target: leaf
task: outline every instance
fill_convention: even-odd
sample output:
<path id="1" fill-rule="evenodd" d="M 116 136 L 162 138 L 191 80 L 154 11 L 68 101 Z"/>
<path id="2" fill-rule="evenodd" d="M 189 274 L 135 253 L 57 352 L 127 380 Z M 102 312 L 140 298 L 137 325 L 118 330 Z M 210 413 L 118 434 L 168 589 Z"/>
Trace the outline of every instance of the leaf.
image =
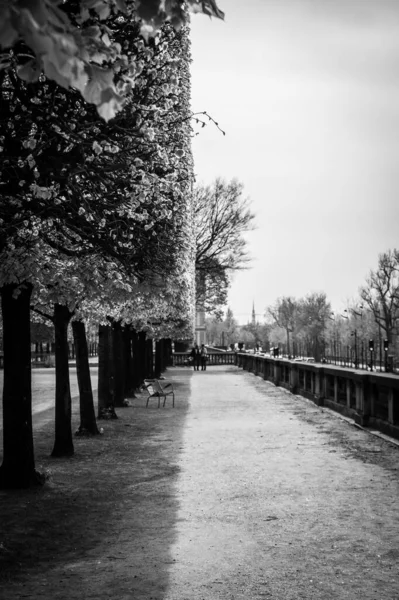
<path id="1" fill-rule="evenodd" d="M 25 64 L 21 67 L 19 67 L 17 72 L 19 77 L 24 81 L 30 83 L 38 81 L 41 71 L 40 67 L 35 59 L 32 59 Z"/>
<path id="2" fill-rule="evenodd" d="M 102 92 L 101 101 L 97 106 L 97 110 L 100 116 L 107 122 L 111 119 L 115 117 L 118 112 L 122 109 L 123 105 L 123 98 L 110 88 L 109 88 Z"/>
<path id="3" fill-rule="evenodd" d="M 212 16 L 224 20 L 224 12 L 220 10 L 214 0 L 189 0 L 188 2 L 190 11 L 196 13 L 201 12 L 211 17 Z"/>
<path id="4" fill-rule="evenodd" d="M 99 16 L 100 20 L 104 20 L 108 18 L 111 12 L 111 10 L 109 4 L 105 2 L 101 2 L 101 3 L 95 6 L 95 10 Z"/>
<path id="5" fill-rule="evenodd" d="M 115 3 L 117 7 L 121 12 L 126 13 L 127 13 L 127 7 L 125 1 L 126 0 L 115 0 Z"/>
<path id="6" fill-rule="evenodd" d="M 83 96 L 87 102 L 99 105 L 103 103 L 102 96 L 103 92 L 107 90 L 114 89 L 113 77 L 114 73 L 111 69 L 104 69 L 93 65 L 91 68 L 90 79 L 83 92 Z"/>
<path id="7" fill-rule="evenodd" d="M 10 54 L 8 53 L 3 53 L 5 54 L 0 54 L 0 70 L 8 68 L 11 64 L 10 59 Z"/>

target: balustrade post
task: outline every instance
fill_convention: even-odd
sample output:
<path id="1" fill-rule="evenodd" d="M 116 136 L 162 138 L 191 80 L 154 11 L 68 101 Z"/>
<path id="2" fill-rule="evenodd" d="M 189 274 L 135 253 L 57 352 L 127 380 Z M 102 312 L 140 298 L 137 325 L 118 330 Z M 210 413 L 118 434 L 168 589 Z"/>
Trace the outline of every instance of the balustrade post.
<path id="1" fill-rule="evenodd" d="M 364 396 L 363 391 L 363 383 L 360 381 L 356 381 L 356 410 L 359 414 L 364 412 L 363 409 Z"/>
<path id="2" fill-rule="evenodd" d="M 372 406 L 374 403 L 372 397 L 373 392 L 371 383 L 368 378 L 364 378 L 356 387 L 356 408 L 359 414 L 354 420 L 362 426 L 368 426 L 369 417 L 372 413 Z"/>
<path id="3" fill-rule="evenodd" d="M 273 381 L 276 386 L 278 386 L 280 382 L 281 376 L 281 367 L 279 362 L 278 364 L 277 360 L 274 364 L 274 374 Z"/>
<path id="4" fill-rule="evenodd" d="M 334 402 L 337 403 L 338 401 L 338 378 L 336 375 L 334 378 Z"/>
<path id="5" fill-rule="evenodd" d="M 322 383 L 323 373 L 320 371 L 316 371 L 315 376 L 315 387 L 314 391 L 315 403 L 319 406 L 323 406 L 324 404 L 324 396 L 322 387 Z"/>
<path id="6" fill-rule="evenodd" d="M 394 396 L 393 387 L 389 388 L 388 397 L 388 423 L 394 425 Z"/>
<path id="7" fill-rule="evenodd" d="M 347 408 L 350 409 L 351 393 L 351 381 L 352 380 L 348 379 L 346 381 L 346 398 Z"/>
<path id="8" fill-rule="evenodd" d="M 290 372 L 290 380 L 289 384 L 291 393 L 296 394 L 298 390 L 298 369 L 295 365 L 291 365 Z"/>

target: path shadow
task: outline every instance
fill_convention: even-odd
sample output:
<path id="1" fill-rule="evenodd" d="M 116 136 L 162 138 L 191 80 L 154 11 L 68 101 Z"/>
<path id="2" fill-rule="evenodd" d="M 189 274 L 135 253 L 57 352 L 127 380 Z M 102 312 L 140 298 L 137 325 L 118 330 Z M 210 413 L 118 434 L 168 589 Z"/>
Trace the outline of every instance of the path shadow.
<path id="1" fill-rule="evenodd" d="M 145 408 L 146 395 L 138 395 L 130 407 L 118 410 L 118 420 L 99 422 L 105 434 L 94 438 L 75 438 L 75 456 L 70 459 L 53 460 L 49 458 L 53 434 L 53 424 L 49 423 L 36 433 L 35 440 L 37 465 L 52 472 L 50 480 L 43 488 L 24 491 L 0 492 L 0 587 L 8 600 L 25 596 L 47 600 L 54 599 L 108 598 L 163 599 L 168 588 L 170 566 L 173 561 L 171 552 L 176 536 L 176 524 L 179 502 L 176 491 L 176 483 L 179 472 L 179 462 L 190 391 L 191 371 L 174 368 L 165 375 L 173 381 L 176 392 L 176 405 L 158 409 L 155 405 Z"/>

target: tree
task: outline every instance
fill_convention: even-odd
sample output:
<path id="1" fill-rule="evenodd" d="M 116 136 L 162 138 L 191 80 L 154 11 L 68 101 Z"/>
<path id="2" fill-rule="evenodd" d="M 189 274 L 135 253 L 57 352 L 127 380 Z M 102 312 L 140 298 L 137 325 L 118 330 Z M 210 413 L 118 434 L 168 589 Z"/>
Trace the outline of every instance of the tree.
<path id="1" fill-rule="evenodd" d="M 324 292 L 314 292 L 299 301 L 298 320 L 298 328 L 300 331 L 299 337 L 305 342 L 307 349 L 309 355 L 314 357 L 316 361 L 320 361 L 321 355 L 325 353 L 326 333 L 326 328 L 327 320 L 331 314 L 331 306 Z"/>
<path id="2" fill-rule="evenodd" d="M 234 179 L 228 183 L 219 178 L 210 186 L 199 185 L 195 187 L 193 196 L 194 208 L 196 248 L 196 257 L 197 305 L 204 308 L 206 312 L 213 312 L 226 302 L 229 283 L 229 277 L 232 271 L 246 268 L 250 260 L 247 250 L 247 241 L 243 235 L 252 229 L 255 216 L 250 209 L 250 202 L 248 198 L 243 197 L 243 185 Z"/>
<path id="3" fill-rule="evenodd" d="M 48 79 L 52 79 L 65 89 L 72 88 L 78 90 L 85 100 L 95 105 L 100 115 L 106 120 L 113 118 L 122 108 L 133 87 L 140 68 L 134 61 L 125 47 L 113 38 L 112 23 L 123 20 L 128 24 L 139 22 L 142 35 L 147 38 L 156 35 L 165 21 L 169 21 L 178 29 L 187 24 L 188 14 L 180 0 L 170 0 L 166 3 L 159 0 L 148 1 L 142 0 L 82 0 L 63 2 L 59 0 L 0 0 L 0 48 L 7 50 L 0 57 L 0 68 L 7 68 L 14 57 L 23 58 L 17 73 L 21 79 L 32 82 L 38 80 L 42 71 Z M 186 4 L 190 10 L 223 19 L 224 15 L 213 0 L 187 0 Z"/>
<path id="4" fill-rule="evenodd" d="M 208 344 L 212 346 L 216 346 L 220 344 L 222 330 L 223 326 L 222 317 L 219 315 L 213 315 L 206 318 L 205 321 L 206 333 L 206 337 Z"/>
<path id="5" fill-rule="evenodd" d="M 187 112 L 188 82 L 188 55 L 183 50 L 188 44 L 186 31 L 174 34 L 166 32 L 174 40 L 173 57 L 168 51 L 169 45 L 158 44 L 161 62 L 157 62 L 160 78 L 152 88 L 142 81 L 143 103 L 133 115 L 134 124 L 126 122 L 133 114 L 126 112 L 111 126 L 97 121 L 94 114 L 89 115 L 90 107 L 77 104 L 70 95 L 60 96 L 58 88 L 50 84 L 44 89 L 39 86 L 37 92 L 13 75 L 12 70 L 2 77 L 2 143 L 6 142 L 6 159 L 3 163 L 3 202 L 1 208 L 0 250 L 1 254 L 0 284 L 2 291 L 4 318 L 27 323 L 22 311 L 29 311 L 30 301 L 13 302 L 16 296 L 24 293 L 30 299 L 32 282 L 43 266 L 35 258 L 35 251 L 44 242 L 54 251 L 73 259 L 101 255 L 113 269 L 113 261 L 119 261 L 114 270 L 116 279 L 123 283 L 124 275 L 146 280 L 154 272 L 166 278 L 178 269 L 185 272 L 185 285 L 190 288 L 188 263 L 192 260 L 192 246 L 187 240 L 187 227 L 192 171 L 189 116 Z M 20 352 L 12 352 L 13 340 L 7 335 L 5 354 L 20 358 L 13 361 L 5 360 L 4 404 L 13 408 L 5 411 L 4 441 L 31 439 L 32 431 L 22 406 L 29 387 L 23 388 L 15 382 L 23 373 L 30 380 L 30 341 L 28 334 L 19 336 Z M 12 444 L 5 450 L 0 482 L 3 487 L 14 487 L 35 480 L 33 443 L 26 443 L 23 448 L 29 450 L 29 456 L 19 451 L 11 461 Z M 150 110 L 155 125 L 144 135 L 135 135 L 143 127 L 134 125 L 147 107 L 144 101 L 162 104 L 162 117 L 158 124 L 158 110 Z M 168 80 L 176 69 L 178 53 L 182 84 L 178 85 Z M 85 130 L 75 124 L 78 113 L 87 118 Z M 80 133 L 76 136 L 66 134 L 71 125 Z M 71 170 L 67 168 L 62 156 L 69 154 Z M 182 293 L 180 307 L 189 297 Z M 23 420 L 14 418 L 14 411 L 23 416 Z M 29 427 L 25 436 L 21 431 L 27 423 Z M 46 129 L 49 122 L 59 129 Z M 39 106 L 39 112 L 31 111 L 32 106 Z M 38 103 L 24 103 L 31 98 Z M 66 400 L 66 420 L 69 414 Z M 25 477 L 25 466 L 30 472 Z M 154 92 L 162 88 L 159 96 Z"/>
<path id="6" fill-rule="evenodd" d="M 83 102 L 76 91 L 65 92 L 47 80 L 27 85 L 16 76 L 16 65 L 0 74 L 1 96 L 0 150 L 3 154 L 1 186 L 3 201 L 0 210 L 0 252 L 10 239 L 13 245 L 26 246 L 38 237 L 67 254 L 91 254 L 93 250 L 126 262 L 130 267 L 139 260 L 144 268 L 155 268 L 159 239 L 169 243 L 168 252 L 172 258 L 176 241 L 165 226 L 166 219 L 173 224 L 176 237 L 179 230 L 173 223 L 178 217 L 174 191 L 177 181 L 187 176 L 182 166 L 187 144 L 183 138 L 191 135 L 187 107 L 183 114 L 179 108 L 187 92 L 185 78 L 179 71 L 186 53 L 182 51 L 182 44 L 187 43 L 182 32 L 177 34 L 170 28 L 164 31 L 157 45 L 146 48 L 139 37 L 138 26 L 128 28 L 122 23 L 114 34 L 140 65 L 141 73 L 135 79 L 136 86 L 124 110 L 110 126 L 97 118 L 95 110 Z M 148 250 L 151 244 L 155 250 L 149 253 L 152 263 L 143 264 L 143 247 Z M 176 56 L 181 57 L 181 62 L 176 65 Z"/>
<path id="7" fill-rule="evenodd" d="M 287 296 L 289 297 L 282 297 L 277 300 L 275 305 L 268 308 L 267 311 L 268 313 L 279 327 L 286 331 L 287 345 L 286 351 L 289 356 L 291 354 L 290 333 L 295 332 L 296 321 L 298 310 L 297 302 L 293 297 Z"/>
<path id="8" fill-rule="evenodd" d="M 399 319 L 399 250 L 393 249 L 379 255 L 377 270 L 371 270 L 366 280 L 366 284 L 360 288 L 360 297 L 367 305 L 372 312 L 376 323 L 384 332 L 389 344 L 392 344 L 397 319 Z"/>
<path id="9" fill-rule="evenodd" d="M 229 306 L 227 309 L 225 318 L 223 324 L 223 329 L 225 333 L 225 345 L 229 345 L 237 341 L 237 333 L 238 325 L 236 320 L 234 317 L 233 312 Z"/>
<path id="10" fill-rule="evenodd" d="M 0 468 L 0 488 L 23 488 L 43 483 L 44 479 L 35 469 L 35 464 L 32 431 L 31 380 L 30 333 L 29 307 L 32 290 L 32 285 L 26 284 L 21 286 L 17 294 L 14 285 L 4 285 L 1 289 L 1 293 L 3 317 L 3 332 L 4 346 L 8 351 L 4 353 L 3 421 L 4 425 L 3 436 L 3 462 Z M 25 342 L 21 346 L 21 338 Z M 11 423 L 12 427 L 7 426 Z"/>

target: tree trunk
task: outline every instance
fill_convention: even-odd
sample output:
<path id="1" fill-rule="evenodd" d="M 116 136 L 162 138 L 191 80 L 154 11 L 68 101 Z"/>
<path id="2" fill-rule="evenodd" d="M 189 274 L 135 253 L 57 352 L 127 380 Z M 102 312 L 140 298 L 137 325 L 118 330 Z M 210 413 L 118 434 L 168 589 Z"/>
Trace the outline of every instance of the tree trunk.
<path id="1" fill-rule="evenodd" d="M 154 376 L 154 369 L 153 346 L 153 340 L 151 339 L 147 339 L 146 341 L 145 364 L 145 368 L 146 378 L 151 380 Z"/>
<path id="2" fill-rule="evenodd" d="M 291 353 L 290 342 L 290 336 L 289 334 L 290 332 L 288 328 L 286 329 L 287 339 L 287 354 L 290 358 Z"/>
<path id="3" fill-rule="evenodd" d="M 72 327 L 76 352 L 76 365 L 80 399 L 80 425 L 77 434 L 82 435 L 89 433 L 93 435 L 99 434 L 99 432 L 96 421 L 91 381 L 87 340 L 85 326 L 83 321 L 72 321 Z"/>
<path id="4" fill-rule="evenodd" d="M 162 370 L 162 358 L 163 344 L 163 340 L 157 340 L 155 344 L 155 378 L 159 378 L 161 374 Z"/>
<path id="5" fill-rule="evenodd" d="M 113 362 L 114 402 L 114 407 L 123 407 L 125 398 L 124 396 L 125 386 L 125 367 L 124 346 L 121 322 L 113 321 L 112 326 L 112 358 Z"/>
<path id="6" fill-rule="evenodd" d="M 172 344 L 172 340 L 168 337 L 165 341 L 165 369 L 169 366 L 173 366 Z"/>
<path id="7" fill-rule="evenodd" d="M 124 355 L 125 363 L 125 398 L 135 398 L 135 374 L 133 352 L 133 332 L 131 326 L 125 326 L 123 330 Z"/>
<path id="8" fill-rule="evenodd" d="M 132 329 L 132 353 L 133 357 L 132 358 L 133 372 L 134 390 L 139 389 L 141 384 L 140 377 L 140 371 L 139 348 L 139 337 L 137 331 L 134 329 Z"/>
<path id="9" fill-rule="evenodd" d="M 146 377 L 146 332 L 138 332 L 137 354 L 138 376 L 139 387 L 141 385 Z"/>
<path id="10" fill-rule="evenodd" d="M 74 452 L 72 433 L 72 405 L 70 387 L 68 356 L 68 340 L 67 335 L 68 325 L 73 314 L 66 306 L 56 303 L 54 307 L 55 346 L 56 376 L 55 415 L 55 442 L 51 456 L 56 457 L 71 456 Z"/>
<path id="11" fill-rule="evenodd" d="M 99 331 L 98 354 L 98 418 L 102 419 L 117 418 L 114 408 L 113 399 L 113 372 L 112 349 L 112 334 L 110 325 L 99 325 Z"/>
<path id="12" fill-rule="evenodd" d="M 16 489 L 25 488 L 44 483 L 44 478 L 35 469 L 32 423 L 31 365 L 30 326 L 30 300 L 33 287 L 30 283 L 22 286 L 6 285 L 1 289 L 3 329 L 4 367 L 3 402 L 3 462 L 0 468 L 0 489 Z M 17 287 L 19 292 L 18 296 L 14 297 Z"/>

